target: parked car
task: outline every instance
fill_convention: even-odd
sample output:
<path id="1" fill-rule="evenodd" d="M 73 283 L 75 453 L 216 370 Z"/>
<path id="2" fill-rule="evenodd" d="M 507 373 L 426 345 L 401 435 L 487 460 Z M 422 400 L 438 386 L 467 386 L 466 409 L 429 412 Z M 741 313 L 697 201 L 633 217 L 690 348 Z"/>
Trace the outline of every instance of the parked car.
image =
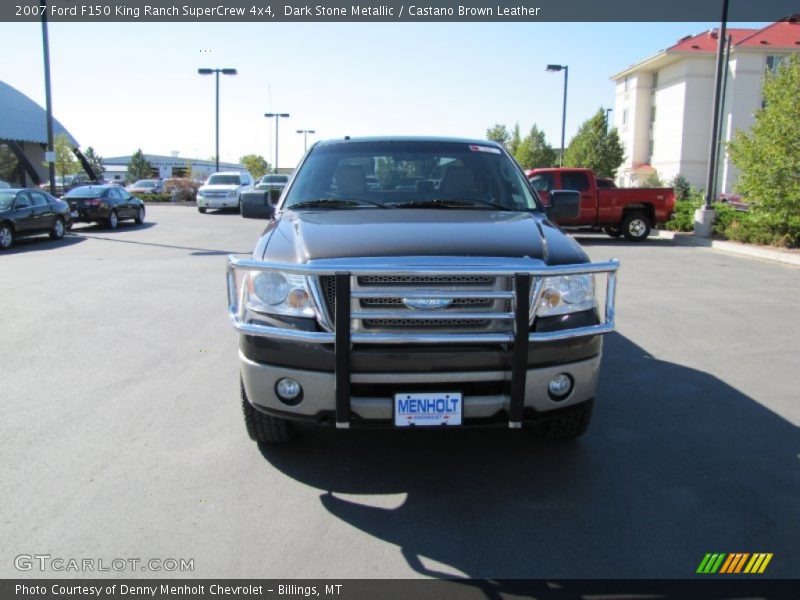
<path id="1" fill-rule="evenodd" d="M 605 188 L 598 185 L 594 172 L 590 169 L 574 168 L 546 168 L 529 171 L 529 179 L 532 186 L 546 202 L 554 190 L 574 190 L 580 193 L 580 210 L 577 218 L 560 221 L 560 225 L 569 228 L 601 228 L 612 237 L 624 236 L 628 241 L 640 242 L 647 238 L 652 227 L 669 219 L 674 209 L 675 197 L 673 188 Z"/>
<path id="2" fill-rule="evenodd" d="M 282 191 L 286 186 L 289 180 L 289 176 L 281 174 L 268 174 L 261 177 L 257 184 L 253 187 L 260 190 L 278 190 Z"/>
<path id="3" fill-rule="evenodd" d="M 54 239 L 62 239 L 71 221 L 69 207 L 66 203 L 38 189 L 22 188 L 2 188 L 0 192 L 0 250 L 6 250 L 12 246 L 16 238 L 47 233 Z"/>
<path id="4" fill-rule="evenodd" d="M 201 184 L 193 180 L 186 178 L 170 178 L 163 181 L 164 193 L 171 194 L 174 201 L 193 202 L 196 200 L 197 192 Z"/>
<path id="5" fill-rule="evenodd" d="M 516 429 L 528 421 L 544 438 L 571 439 L 583 434 L 590 420 L 601 360 L 602 334 L 613 331 L 616 261 L 592 264 L 580 245 L 553 222 L 578 215 L 579 192 L 551 191 L 551 206 L 546 212 L 515 161 L 500 144 L 485 141 L 427 138 L 347 138 L 317 143 L 304 158 L 249 259 L 228 257 L 228 312 L 239 335 L 241 398 L 247 432 L 259 444 L 291 441 L 296 420 L 347 428 L 360 425 L 435 427 L 496 423 Z M 383 165 L 378 189 L 370 189 L 369 164 Z M 399 190 L 395 183 L 413 175 L 430 184 Z"/>
<path id="6" fill-rule="evenodd" d="M 241 211 L 240 195 L 243 191 L 252 189 L 254 181 L 248 172 L 218 172 L 209 176 L 204 185 L 199 188 L 197 194 L 198 212 L 205 213 L 208 208 L 234 208 Z"/>
<path id="7" fill-rule="evenodd" d="M 93 183 L 91 179 L 88 175 L 81 173 L 77 174 L 69 175 L 62 177 L 58 175 L 55 179 L 56 196 L 60 196 L 77 187 Z M 50 181 L 39 184 L 39 189 L 46 192 L 50 192 Z"/>
<path id="8" fill-rule="evenodd" d="M 68 203 L 71 217 L 73 222 L 92 222 L 99 223 L 111 229 L 115 229 L 120 221 L 130 219 L 141 225 L 145 220 L 145 206 L 143 201 L 116 185 L 91 185 L 77 188 L 67 193 L 63 199 Z"/>
<path id="9" fill-rule="evenodd" d="M 0 189 L 9 189 L 11 188 L 10 184 L 4 181 L 0 180 Z"/>
<path id="10" fill-rule="evenodd" d="M 744 212 L 748 212 L 753 203 L 746 201 L 744 197 L 738 194 L 726 193 L 720 193 L 718 199 L 718 201 L 723 204 L 727 204 L 739 211 Z"/>
<path id="11" fill-rule="evenodd" d="M 143 179 L 135 182 L 124 189 L 132 194 L 161 194 L 164 190 L 164 185 L 162 181 L 158 179 Z"/>

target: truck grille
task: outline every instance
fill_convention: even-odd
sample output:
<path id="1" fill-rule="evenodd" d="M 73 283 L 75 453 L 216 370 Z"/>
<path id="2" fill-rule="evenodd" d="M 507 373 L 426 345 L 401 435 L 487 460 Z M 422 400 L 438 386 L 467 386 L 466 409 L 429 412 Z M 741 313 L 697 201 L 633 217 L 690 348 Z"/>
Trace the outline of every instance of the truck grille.
<path id="1" fill-rule="evenodd" d="M 498 314 L 511 312 L 511 300 L 504 298 L 479 297 L 480 292 L 505 292 L 511 289 L 510 279 L 503 277 L 472 275 L 419 276 L 389 275 L 372 275 L 351 278 L 352 292 L 357 292 L 360 296 L 351 298 L 351 313 L 361 313 L 361 318 L 354 317 L 354 331 L 375 332 L 417 331 L 458 332 L 484 332 L 511 331 L 513 322 L 509 319 L 495 318 L 461 318 L 465 313 Z M 446 293 L 451 301 L 448 306 L 437 310 L 437 318 L 420 318 L 404 303 L 403 298 L 385 294 L 400 294 L 405 292 L 422 294 L 426 297 L 437 298 Z M 335 326 L 336 290 L 335 276 L 319 276 L 319 285 L 331 323 Z M 382 316 L 369 317 L 370 311 L 380 312 Z M 393 318 L 383 318 L 388 311 Z M 455 313 L 452 318 L 447 318 L 447 313 Z M 466 297 L 456 296 L 462 291 Z"/>

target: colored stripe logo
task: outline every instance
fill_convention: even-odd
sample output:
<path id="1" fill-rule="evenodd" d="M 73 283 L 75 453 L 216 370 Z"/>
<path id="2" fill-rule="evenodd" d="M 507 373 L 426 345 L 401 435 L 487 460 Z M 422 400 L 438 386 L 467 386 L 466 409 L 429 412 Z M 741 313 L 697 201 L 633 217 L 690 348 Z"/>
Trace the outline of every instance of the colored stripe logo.
<path id="1" fill-rule="evenodd" d="M 706 553 L 696 571 L 699 574 L 760 574 L 765 572 L 767 566 L 773 557 L 773 553 Z"/>

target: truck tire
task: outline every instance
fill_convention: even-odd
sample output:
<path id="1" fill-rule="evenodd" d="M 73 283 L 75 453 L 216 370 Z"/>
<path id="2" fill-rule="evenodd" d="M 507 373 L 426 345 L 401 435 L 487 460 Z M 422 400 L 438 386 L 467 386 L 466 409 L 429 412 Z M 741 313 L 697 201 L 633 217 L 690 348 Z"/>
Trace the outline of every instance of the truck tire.
<path id="1" fill-rule="evenodd" d="M 603 230 L 607 235 L 613 238 L 618 238 L 622 236 L 622 231 L 619 229 L 615 227 L 604 227 Z"/>
<path id="2" fill-rule="evenodd" d="M 624 216 L 620 224 L 620 229 L 627 240 L 633 242 L 640 242 L 645 240 L 649 235 L 651 227 L 649 218 L 644 212 L 633 212 Z"/>
<path id="3" fill-rule="evenodd" d="M 250 438 L 260 444 L 279 444 L 291 442 L 297 434 L 293 424 L 287 420 L 264 414 L 254 408 L 247 397 L 243 383 L 240 378 L 240 384 L 243 415 L 247 431 Z"/>
<path id="4" fill-rule="evenodd" d="M 538 437 L 550 440 L 572 440 L 584 434 L 588 428 L 593 410 L 593 398 L 577 405 L 565 409 L 554 417 L 549 417 L 534 425 L 534 431 Z"/>
<path id="5" fill-rule="evenodd" d="M 198 207 L 198 212 L 202 213 L 200 214 L 205 214 L 206 212 L 206 208 L 204 207 Z"/>

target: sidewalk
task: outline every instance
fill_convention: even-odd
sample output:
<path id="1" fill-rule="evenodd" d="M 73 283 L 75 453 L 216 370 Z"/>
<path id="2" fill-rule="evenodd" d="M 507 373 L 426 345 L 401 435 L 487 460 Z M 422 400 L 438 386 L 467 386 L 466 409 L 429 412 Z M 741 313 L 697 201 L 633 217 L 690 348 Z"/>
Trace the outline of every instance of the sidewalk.
<path id="1" fill-rule="evenodd" d="M 650 236 L 671 240 L 680 245 L 705 247 L 729 253 L 796 266 L 800 266 L 800 251 L 796 251 L 744 244 L 735 242 L 698 238 L 691 233 L 676 232 L 661 230 L 653 230 Z"/>

